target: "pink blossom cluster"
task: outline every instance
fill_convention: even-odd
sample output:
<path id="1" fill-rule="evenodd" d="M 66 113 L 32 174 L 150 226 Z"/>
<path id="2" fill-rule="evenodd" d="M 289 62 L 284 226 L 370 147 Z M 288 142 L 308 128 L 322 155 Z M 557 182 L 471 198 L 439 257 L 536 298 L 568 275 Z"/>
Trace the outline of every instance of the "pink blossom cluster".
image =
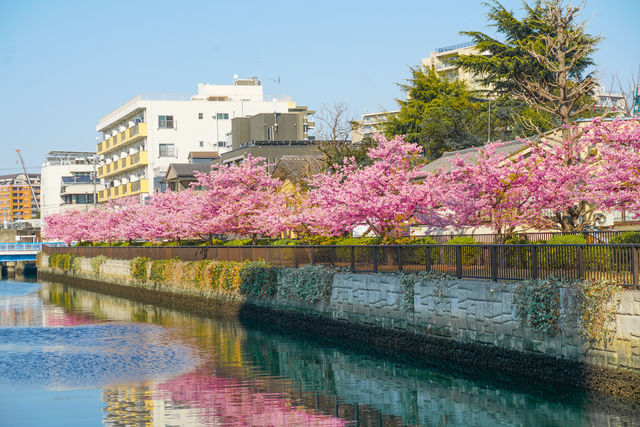
<path id="1" fill-rule="evenodd" d="M 515 155 L 502 153 L 505 143 L 497 142 L 481 147 L 470 158 L 456 157 L 449 167 L 430 173 L 425 172 L 421 148 L 399 136 L 392 139 L 378 138 L 378 145 L 369 151 L 370 165 L 360 168 L 353 158 L 347 158 L 331 172 L 320 173 L 310 179 L 308 191 L 288 185 L 270 175 L 262 158 L 248 158 L 240 165 L 214 166 L 209 174 L 198 174 L 196 186 L 186 191 L 157 193 L 142 205 L 136 200 L 122 200 L 108 203 L 92 211 L 56 214 L 45 218 L 46 236 L 50 239 L 93 242 L 99 241 L 208 239 L 221 235 L 274 237 L 290 232 L 300 235 L 343 235 L 362 225 L 383 239 L 392 240 L 405 234 L 409 226 L 418 224 L 434 228 L 451 227 L 487 226 L 501 235 L 528 228 L 553 228 L 556 215 L 581 203 L 607 210 L 625 210 L 640 216 L 640 120 L 604 122 L 597 120 L 585 127 L 573 129 L 573 136 L 562 142 L 522 140 L 523 148 Z"/>

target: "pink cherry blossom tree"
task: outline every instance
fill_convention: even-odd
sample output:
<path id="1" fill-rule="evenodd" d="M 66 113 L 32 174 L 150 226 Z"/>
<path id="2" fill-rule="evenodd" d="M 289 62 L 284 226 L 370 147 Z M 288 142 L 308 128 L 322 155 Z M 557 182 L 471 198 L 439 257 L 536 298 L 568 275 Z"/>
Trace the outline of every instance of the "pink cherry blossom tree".
<path id="1" fill-rule="evenodd" d="M 386 241 L 392 240 L 406 233 L 410 224 L 444 225 L 444 216 L 440 208 L 439 181 L 429 176 L 423 182 L 419 182 L 421 159 L 419 155 L 422 149 L 418 145 L 405 142 L 403 137 L 397 137 L 389 140 L 381 136 L 378 139 L 378 146 L 369 150 L 368 155 L 374 162 L 360 170 L 353 159 L 345 159 L 343 165 L 335 167 L 335 173 L 324 173 L 315 175 L 310 183 L 311 190 L 305 211 L 301 213 L 301 221 L 306 222 L 312 231 L 319 234 L 340 235 L 346 232 L 351 232 L 357 225 L 366 224 L 371 231 Z"/>
<path id="2" fill-rule="evenodd" d="M 202 197 L 207 210 L 202 215 L 207 216 L 210 231 L 217 230 L 243 236 L 251 236 L 254 244 L 258 235 L 265 235 L 276 236 L 284 230 L 282 221 L 276 221 L 278 214 L 286 212 L 285 198 L 278 191 L 282 184 L 280 180 L 270 176 L 263 158 L 254 158 L 249 155 L 240 165 L 222 166 L 214 166 L 209 174 L 197 174 L 197 183 L 205 189 Z"/>

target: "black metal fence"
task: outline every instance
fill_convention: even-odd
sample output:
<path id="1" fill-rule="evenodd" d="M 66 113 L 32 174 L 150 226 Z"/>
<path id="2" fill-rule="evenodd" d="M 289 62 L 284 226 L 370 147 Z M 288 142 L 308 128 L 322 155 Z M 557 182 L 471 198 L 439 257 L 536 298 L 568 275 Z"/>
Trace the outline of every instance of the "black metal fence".
<path id="1" fill-rule="evenodd" d="M 589 244 L 608 243 L 611 238 L 625 232 L 624 231 L 607 230 L 603 231 L 568 232 L 544 232 L 516 233 L 511 235 L 512 238 L 520 238 L 529 242 L 546 241 L 556 236 L 565 235 L 575 235 L 584 237 Z M 430 235 L 437 243 L 442 244 L 456 237 L 472 237 L 476 241 L 483 244 L 494 244 L 498 242 L 498 235 L 494 234 L 443 234 L 439 235 Z"/>
<path id="2" fill-rule="evenodd" d="M 234 261 L 264 260 L 275 266 L 296 267 L 307 264 L 320 264 L 344 267 L 354 272 L 408 272 L 433 271 L 446 273 L 459 278 L 480 278 L 496 280 L 517 280 L 546 277 L 550 275 L 572 279 L 586 278 L 615 280 L 619 283 L 640 288 L 640 244 L 544 245 L 532 244 L 516 245 L 477 244 L 473 245 L 384 245 L 328 246 L 205 246 L 157 247 L 42 247 L 46 254 L 60 253 L 88 257 L 103 255 L 113 259 L 132 259 L 136 257 L 147 257 L 153 259 L 167 259 L 176 258 L 187 261 L 214 259 Z"/>

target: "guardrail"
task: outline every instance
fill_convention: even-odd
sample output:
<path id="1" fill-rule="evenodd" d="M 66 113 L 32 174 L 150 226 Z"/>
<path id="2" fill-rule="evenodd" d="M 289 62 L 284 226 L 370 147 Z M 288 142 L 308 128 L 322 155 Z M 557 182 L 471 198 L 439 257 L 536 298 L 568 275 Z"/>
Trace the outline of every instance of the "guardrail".
<path id="1" fill-rule="evenodd" d="M 473 245 L 403 245 L 309 246 L 240 246 L 128 247 L 74 247 L 58 248 L 44 246 L 43 251 L 48 254 L 59 253 L 88 257 L 102 255 L 115 259 L 132 259 L 136 257 L 147 257 L 153 259 L 166 259 L 177 258 L 187 261 L 214 259 L 235 261 L 264 260 L 275 266 L 297 267 L 306 264 L 320 264 L 344 267 L 353 272 L 408 272 L 431 271 L 446 273 L 459 278 L 473 278 L 499 280 L 517 280 L 543 278 L 552 275 L 572 279 L 609 279 L 622 284 L 640 288 L 640 244 L 540 245 L 493 245 L 477 244 Z"/>
<path id="2" fill-rule="evenodd" d="M 38 252 L 42 250 L 42 243 L 0 243 L 0 252 L 31 252 L 35 251 Z"/>

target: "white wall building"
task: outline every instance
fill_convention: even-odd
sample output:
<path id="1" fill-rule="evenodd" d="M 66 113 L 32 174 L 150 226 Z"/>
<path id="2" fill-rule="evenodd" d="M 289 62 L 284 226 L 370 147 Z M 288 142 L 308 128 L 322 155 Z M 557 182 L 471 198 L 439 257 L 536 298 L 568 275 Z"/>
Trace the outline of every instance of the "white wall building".
<path id="1" fill-rule="evenodd" d="M 230 150 L 231 119 L 263 113 L 307 112 L 306 107 L 298 106 L 287 97 L 264 97 L 262 83 L 256 78 L 243 80 L 235 80 L 233 85 L 221 85 L 199 84 L 197 95 L 186 97 L 172 97 L 160 95 L 139 95 L 102 118 L 96 127 L 96 131 L 102 133 L 103 139 L 97 143 L 97 153 L 101 156 L 102 164 L 98 169 L 98 177 L 104 181 L 106 188 L 98 194 L 98 202 L 133 195 L 145 196 L 164 189 L 164 178 L 170 163 L 186 163 L 190 151 L 216 151 L 223 153 Z M 306 113 L 303 123 L 305 137 L 313 126 L 313 122 L 306 121 Z"/>
<path id="2" fill-rule="evenodd" d="M 77 210 L 82 209 L 87 210 L 93 208 L 94 177 L 94 161 L 95 153 L 85 152 L 51 151 L 47 155 L 41 170 L 41 191 L 40 195 L 41 215 L 43 219 L 49 215 L 71 209 Z M 97 182 L 95 187 L 96 193 L 105 187 Z"/>

